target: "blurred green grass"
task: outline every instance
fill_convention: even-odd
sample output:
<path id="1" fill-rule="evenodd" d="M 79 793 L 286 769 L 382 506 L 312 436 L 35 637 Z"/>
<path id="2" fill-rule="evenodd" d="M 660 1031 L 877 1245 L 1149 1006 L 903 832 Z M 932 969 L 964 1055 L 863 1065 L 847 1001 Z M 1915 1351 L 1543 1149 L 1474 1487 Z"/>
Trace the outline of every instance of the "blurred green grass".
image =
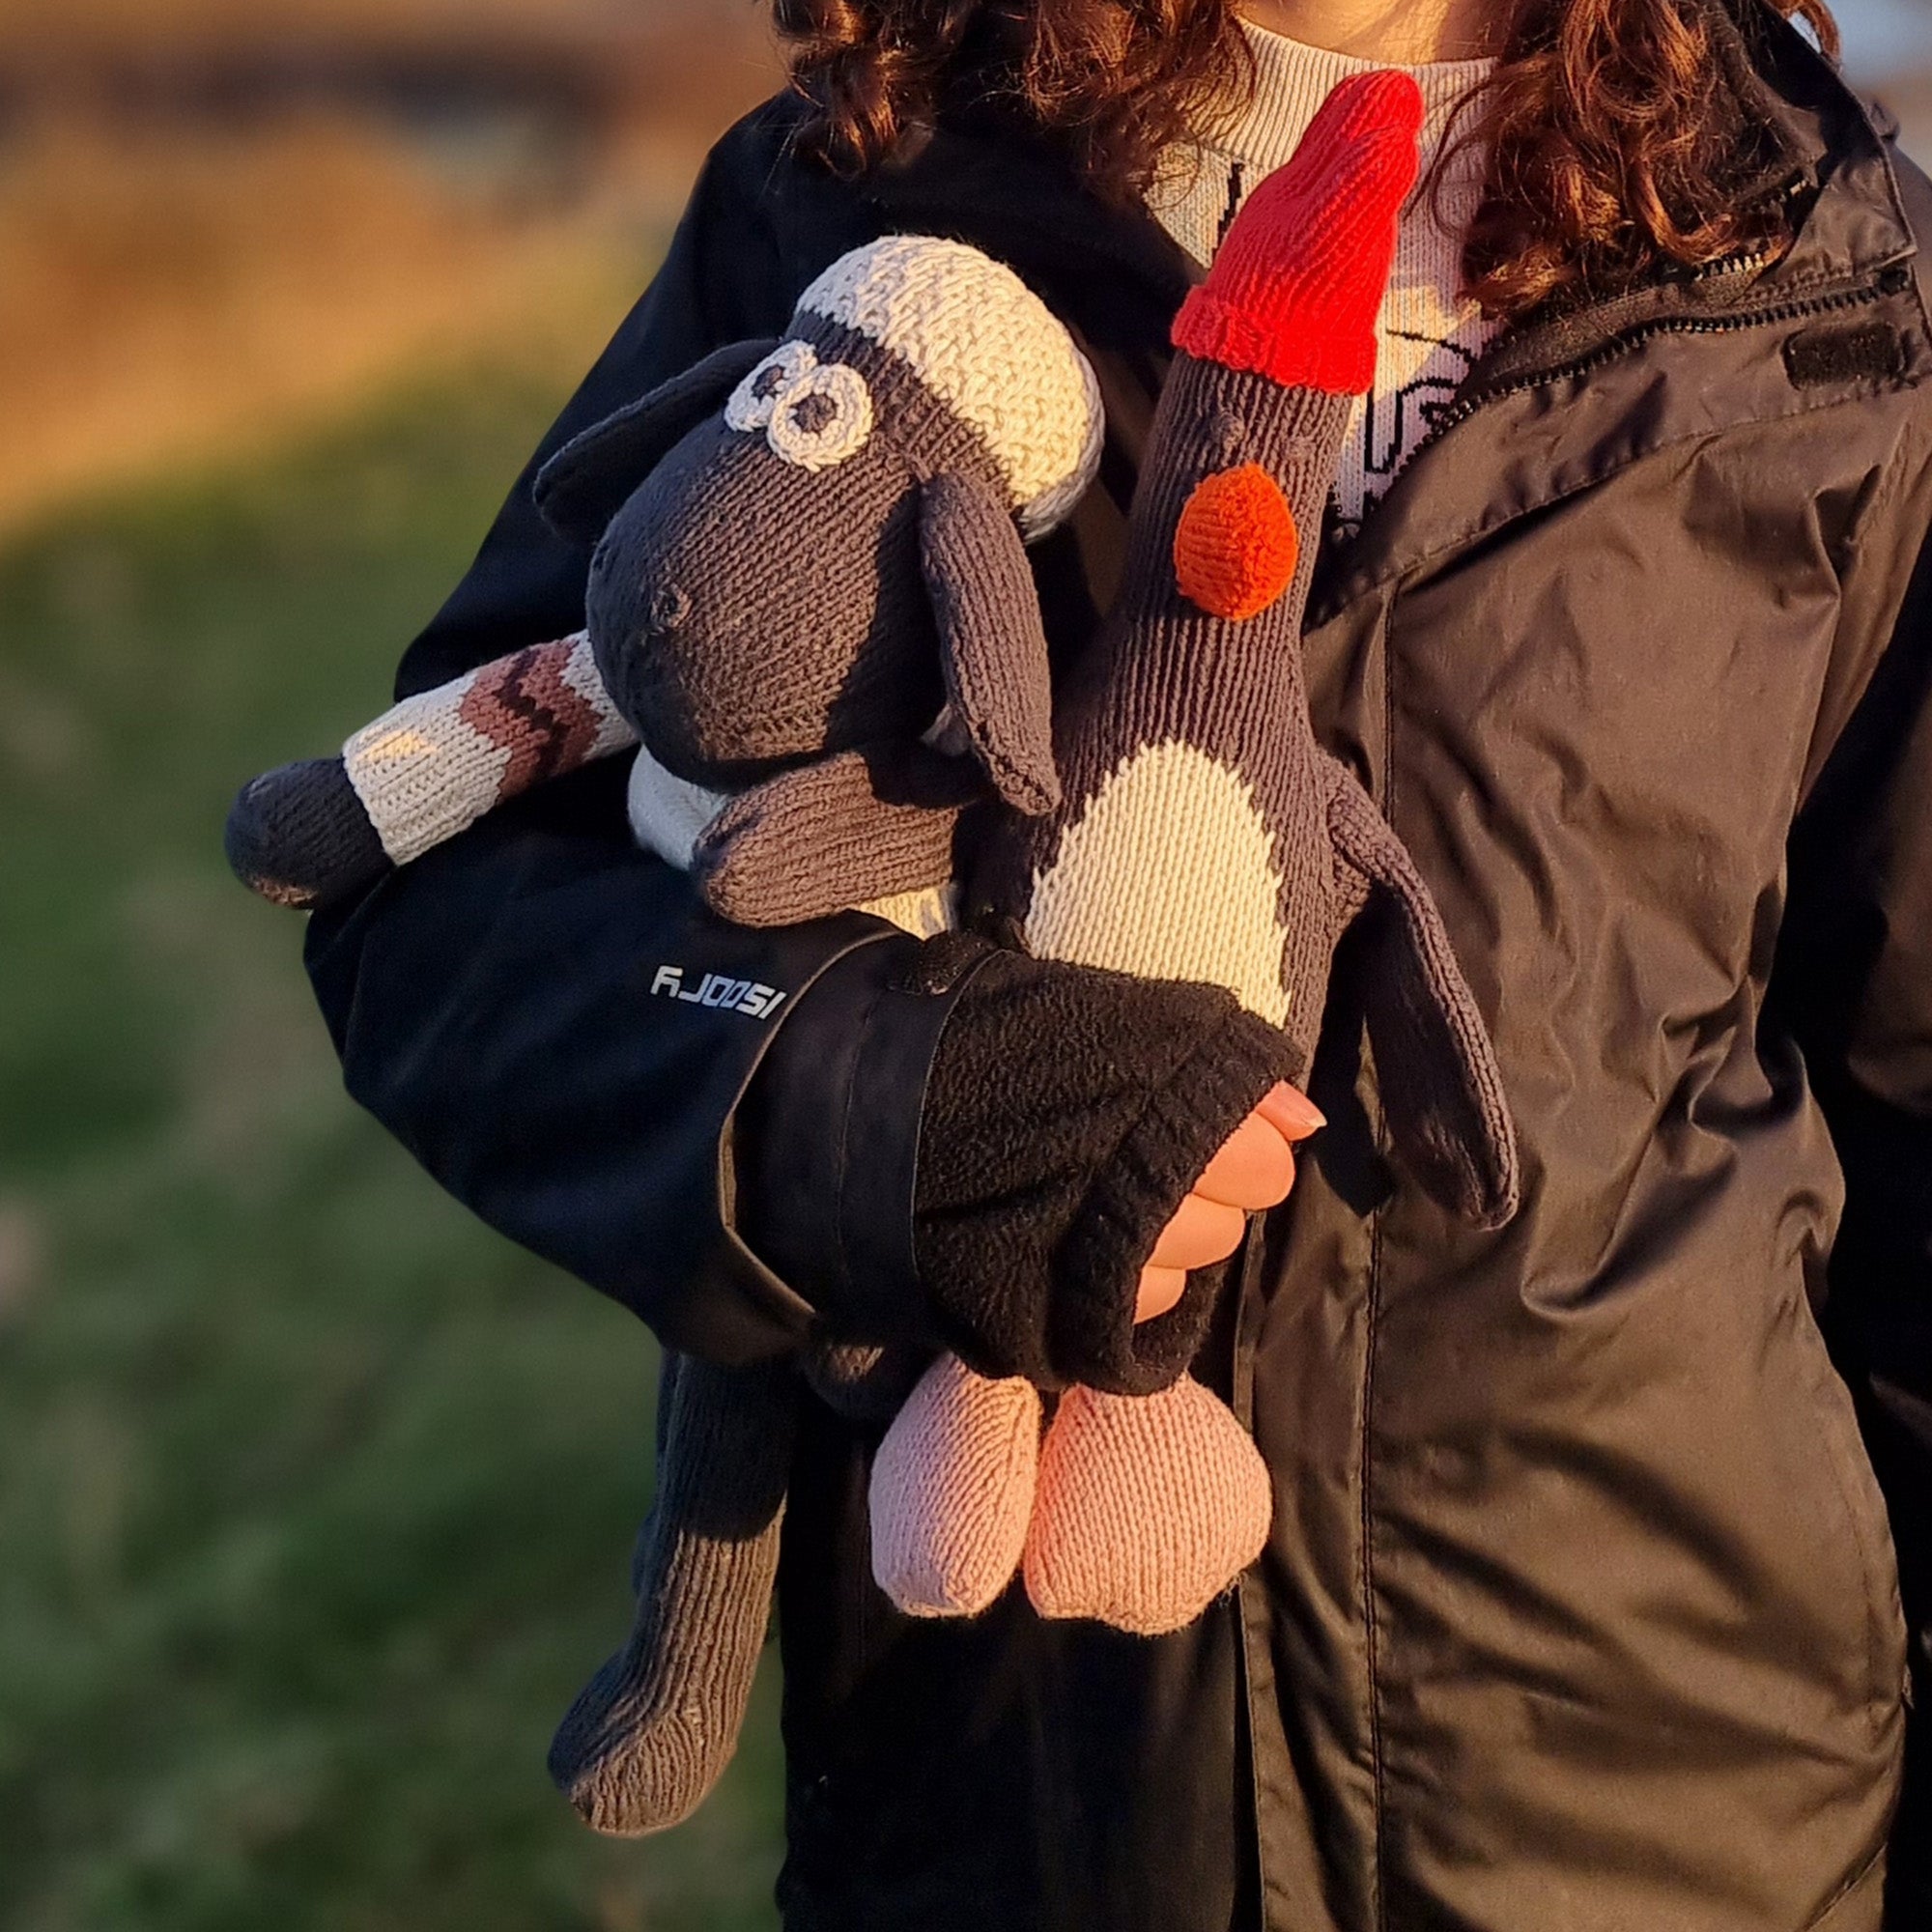
<path id="1" fill-rule="evenodd" d="M 479 365 L 390 395 L 337 431 L 266 462 L 102 503 L 12 541 L 0 560 L 0 1925 L 30 1932 L 210 1932 L 767 1926 L 781 1828 L 770 1670 L 741 1759 L 702 1815 L 679 1833 L 637 1846 L 597 1841 L 547 1784 L 543 1748 L 576 1687 L 623 1633 L 628 1545 L 648 1493 L 650 1348 L 635 1321 L 473 1224 L 348 1103 L 299 969 L 300 920 L 250 899 L 224 872 L 218 828 L 235 784 L 262 765 L 328 748 L 384 700 L 399 646 L 445 594 L 562 392 L 517 366 Z"/>

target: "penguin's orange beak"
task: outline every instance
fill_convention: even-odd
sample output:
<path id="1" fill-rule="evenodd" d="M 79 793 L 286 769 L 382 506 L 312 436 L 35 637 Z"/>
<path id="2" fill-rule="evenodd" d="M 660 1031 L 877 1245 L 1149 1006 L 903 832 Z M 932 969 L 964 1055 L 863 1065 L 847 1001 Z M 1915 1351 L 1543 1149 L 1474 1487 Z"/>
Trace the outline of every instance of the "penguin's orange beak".
<path id="1" fill-rule="evenodd" d="M 1178 521 L 1173 549 L 1177 582 L 1182 594 L 1207 613 L 1232 621 L 1247 620 L 1269 608 L 1287 591 L 1295 574 L 1300 541 L 1293 513 L 1275 479 L 1260 465 L 1252 463 L 1206 476 L 1193 490 Z"/>

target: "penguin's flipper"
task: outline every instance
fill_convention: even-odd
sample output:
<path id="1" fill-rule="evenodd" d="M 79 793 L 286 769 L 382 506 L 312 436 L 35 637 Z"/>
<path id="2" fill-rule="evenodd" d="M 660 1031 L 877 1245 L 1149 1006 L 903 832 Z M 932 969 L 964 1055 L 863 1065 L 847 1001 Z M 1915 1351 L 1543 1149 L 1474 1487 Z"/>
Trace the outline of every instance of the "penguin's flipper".
<path id="1" fill-rule="evenodd" d="M 1338 857 L 1367 889 L 1359 919 L 1366 928 L 1364 1006 L 1385 1112 L 1397 1151 L 1433 1199 L 1481 1227 L 1500 1227 L 1515 1214 L 1520 1193 L 1519 1156 L 1495 1055 L 1486 1025 L 1455 957 L 1440 913 L 1406 849 L 1353 777 L 1339 769 L 1328 820 Z"/>

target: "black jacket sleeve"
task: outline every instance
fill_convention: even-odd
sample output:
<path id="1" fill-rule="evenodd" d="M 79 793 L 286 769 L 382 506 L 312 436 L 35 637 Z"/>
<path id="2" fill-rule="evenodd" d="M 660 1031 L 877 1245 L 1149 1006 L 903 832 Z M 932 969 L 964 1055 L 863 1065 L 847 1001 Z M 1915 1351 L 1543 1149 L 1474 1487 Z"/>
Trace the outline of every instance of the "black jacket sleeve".
<path id="1" fill-rule="evenodd" d="M 355 1096 L 389 1127 L 439 1180 L 493 1226 L 638 1311 L 668 1344 L 728 1362 L 772 1355 L 796 1344 L 811 1315 L 805 1302 L 753 1256 L 733 1227 L 731 1138 L 735 1104 L 780 1028 L 837 1025 L 840 1001 L 805 994 L 866 987 L 883 971 L 893 928 L 857 913 L 781 932 L 750 932 L 708 915 L 685 877 L 632 846 L 625 824 L 620 773 L 612 766 L 539 789 L 384 881 L 356 905 L 311 921 L 307 952 L 311 978 Z M 539 465 L 569 437 L 728 340 L 781 331 L 804 282 L 858 238 L 822 210 L 790 208 L 772 185 L 781 171 L 782 118 L 768 109 L 726 137 L 702 174 L 659 274 L 519 480 L 467 577 L 402 662 L 398 693 L 424 690 L 504 652 L 580 628 L 589 557 L 551 532 L 535 512 L 528 486 Z M 914 1133 L 921 1069 L 913 1069 L 894 1117 Z"/>
<path id="2" fill-rule="evenodd" d="M 1889 638 L 1799 818 L 1790 848 L 1789 906 L 1774 989 L 1784 1020 L 1797 1036 L 1843 1168 L 1847 1199 L 1830 1267 L 1825 1323 L 1837 1364 L 1852 1387 L 1890 1516 L 1912 1644 L 1915 1713 L 1908 1725 L 1908 1787 L 1891 1849 L 1892 1925 L 1932 1924 L 1932 543 L 1926 546 Z M 1924 505 L 1913 505 L 1922 531 Z"/>

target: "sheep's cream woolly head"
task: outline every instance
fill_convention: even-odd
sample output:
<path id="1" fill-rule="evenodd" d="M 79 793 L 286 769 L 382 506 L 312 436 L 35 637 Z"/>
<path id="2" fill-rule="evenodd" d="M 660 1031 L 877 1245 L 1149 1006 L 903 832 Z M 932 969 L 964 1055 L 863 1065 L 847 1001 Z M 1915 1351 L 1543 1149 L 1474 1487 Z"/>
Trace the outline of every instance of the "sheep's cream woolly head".
<path id="1" fill-rule="evenodd" d="M 1014 272 L 969 246 L 935 237 L 891 236 L 852 251 L 833 264 L 801 296 L 796 307 L 849 328 L 897 355 L 951 410 L 980 436 L 1005 477 L 1022 533 L 1031 540 L 1046 533 L 1068 514 L 1092 481 L 1099 461 L 1103 415 L 1094 373 L 1063 326 Z"/>

